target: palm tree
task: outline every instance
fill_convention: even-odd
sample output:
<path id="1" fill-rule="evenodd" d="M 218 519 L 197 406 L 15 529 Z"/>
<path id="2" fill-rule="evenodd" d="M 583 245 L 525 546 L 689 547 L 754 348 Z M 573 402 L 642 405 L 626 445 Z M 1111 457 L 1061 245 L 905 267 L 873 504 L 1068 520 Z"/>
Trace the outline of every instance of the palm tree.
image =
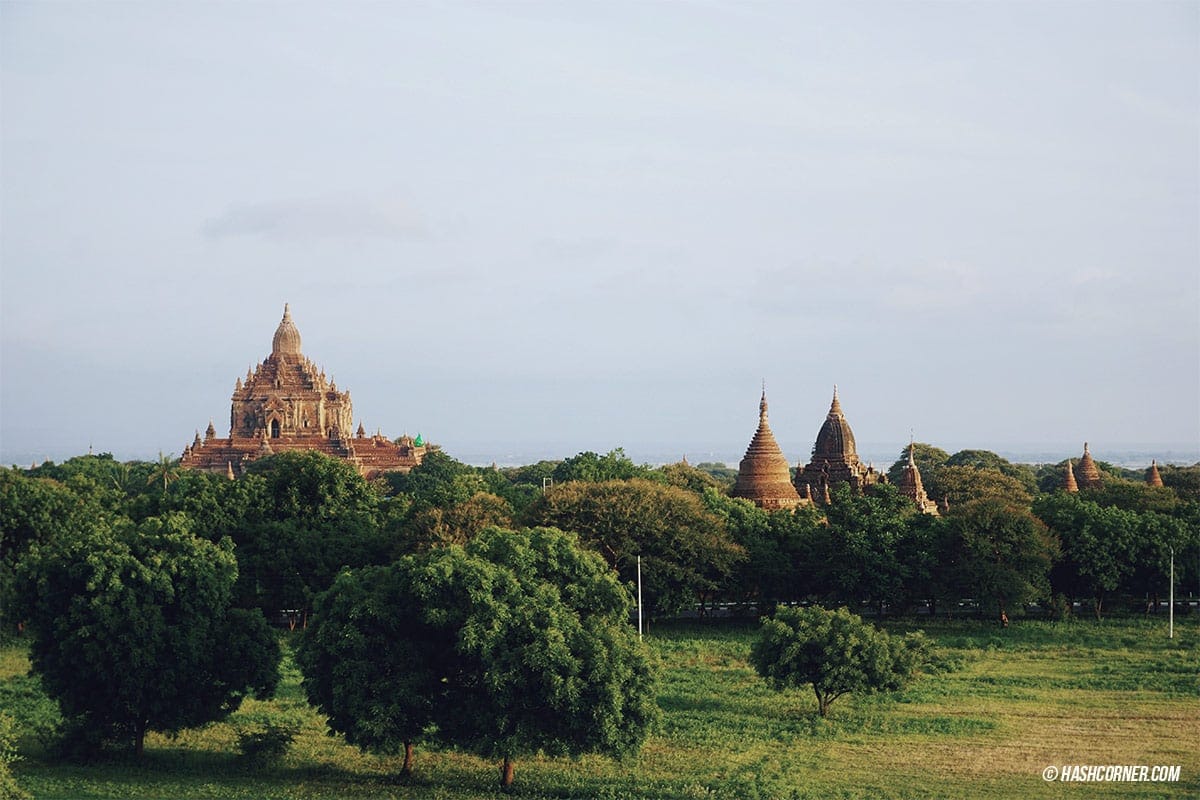
<path id="1" fill-rule="evenodd" d="M 150 474 L 147 480 L 147 485 L 152 484 L 161 480 L 164 494 L 170 483 L 176 480 L 179 475 L 178 460 L 172 459 L 164 454 L 160 451 L 158 460 L 154 465 Z"/>

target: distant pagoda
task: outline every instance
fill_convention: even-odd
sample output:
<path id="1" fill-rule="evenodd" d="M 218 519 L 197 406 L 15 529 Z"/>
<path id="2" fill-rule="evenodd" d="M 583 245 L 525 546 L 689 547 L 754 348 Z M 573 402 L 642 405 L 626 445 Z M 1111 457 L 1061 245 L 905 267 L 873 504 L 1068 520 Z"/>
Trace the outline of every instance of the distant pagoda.
<path id="1" fill-rule="evenodd" d="M 406 472 L 419 464 L 428 450 L 419 435 L 416 440 L 406 435 L 394 443 L 380 433 L 368 438 L 361 421 L 356 432 L 352 434 L 353 411 L 349 391 L 339 392 L 335 383 L 301 352 L 301 337 L 285 303 L 283 317 L 273 337 L 271 354 L 242 380 L 238 377 L 232 397 L 229 438 L 218 438 L 211 420 L 202 439 L 198 431 L 192 443 L 185 448 L 180 463 L 181 467 L 225 474 L 230 477 L 241 474 L 249 462 L 284 451 L 315 450 L 351 463 L 368 479 L 390 471 Z"/>
<path id="2" fill-rule="evenodd" d="M 1073 470 L 1071 458 L 1065 462 L 1063 490 L 1069 493 L 1078 493 L 1079 487 Z"/>
<path id="3" fill-rule="evenodd" d="M 1083 454 L 1080 459 L 1075 475 L 1080 490 L 1096 489 L 1102 487 L 1102 476 L 1090 453 L 1088 443 L 1085 441 Z"/>
<path id="4" fill-rule="evenodd" d="M 1154 487 L 1163 487 L 1164 485 L 1156 464 L 1156 460 L 1152 460 L 1152 463 L 1146 473 L 1145 481 L 1147 485 Z"/>
<path id="5" fill-rule="evenodd" d="M 910 439 L 910 445 L 908 451 L 908 461 L 897 485 L 900 493 L 912 501 L 920 513 L 939 516 L 938 505 L 929 499 L 924 489 L 922 479 L 914 457 L 914 444 Z"/>
<path id="6" fill-rule="evenodd" d="M 788 463 L 768 426 L 768 407 L 764 388 L 760 403 L 759 425 L 740 464 L 736 482 L 731 492 L 732 497 L 748 499 L 766 510 L 793 509 L 805 502 L 792 484 Z"/>
<path id="7" fill-rule="evenodd" d="M 859 460 L 853 433 L 842 411 L 835 385 L 831 406 L 826 419 L 817 436 L 812 452 L 812 459 L 808 465 L 797 470 L 793 484 L 801 496 L 816 498 L 820 503 L 829 503 L 830 485 L 846 482 L 857 493 L 880 481 L 880 474 Z"/>

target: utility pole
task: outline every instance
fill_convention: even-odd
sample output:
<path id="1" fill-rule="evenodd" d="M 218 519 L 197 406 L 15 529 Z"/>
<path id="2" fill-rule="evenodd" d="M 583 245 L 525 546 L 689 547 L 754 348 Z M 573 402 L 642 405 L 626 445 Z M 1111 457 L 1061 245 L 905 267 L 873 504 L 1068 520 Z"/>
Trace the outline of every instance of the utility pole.
<path id="1" fill-rule="evenodd" d="M 638 554 L 637 561 L 637 639 L 640 643 L 642 639 L 642 557 Z"/>
<path id="2" fill-rule="evenodd" d="M 1174 598 L 1174 549 L 1172 545 L 1170 549 L 1169 593 L 1169 639 L 1173 639 Z"/>

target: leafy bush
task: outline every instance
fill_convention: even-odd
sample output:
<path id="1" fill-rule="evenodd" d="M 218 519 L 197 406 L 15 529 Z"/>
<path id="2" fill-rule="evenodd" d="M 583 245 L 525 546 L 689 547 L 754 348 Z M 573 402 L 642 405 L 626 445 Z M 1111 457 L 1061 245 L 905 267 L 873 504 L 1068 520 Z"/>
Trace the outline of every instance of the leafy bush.
<path id="1" fill-rule="evenodd" d="M 17 733 L 15 720 L 6 714 L 0 713 L 0 800 L 24 800 L 30 796 L 20 788 L 11 772 L 11 765 L 21 759 L 16 749 Z"/>
<path id="2" fill-rule="evenodd" d="M 248 715 L 234 722 L 238 749 L 245 760 L 257 766 L 264 766 L 278 762 L 287 752 L 301 727 L 297 722 L 281 716 L 266 714 Z"/>

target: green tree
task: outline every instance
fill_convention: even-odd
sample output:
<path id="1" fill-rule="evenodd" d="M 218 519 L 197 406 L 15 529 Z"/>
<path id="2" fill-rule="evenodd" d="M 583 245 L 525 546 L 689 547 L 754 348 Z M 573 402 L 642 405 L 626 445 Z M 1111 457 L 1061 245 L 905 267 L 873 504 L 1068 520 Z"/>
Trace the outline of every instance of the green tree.
<path id="1" fill-rule="evenodd" d="M 464 501 L 444 508 L 431 506 L 418 510 L 409 518 L 404 527 L 404 550 L 409 551 L 451 544 L 464 544 L 475 534 L 484 528 L 496 526 L 502 527 L 511 525 L 513 521 L 513 509 L 504 499 L 493 494 L 481 492 Z"/>
<path id="2" fill-rule="evenodd" d="M 827 716 L 831 705 L 837 698 L 852 692 L 867 693 L 900 689 L 907 683 L 926 654 L 925 639 L 917 633 L 904 637 L 890 636 L 843 608 L 831 611 L 818 607 L 801 608 L 780 606 L 773 618 L 763 618 L 760 636 L 752 646 L 750 660 L 757 673 L 779 691 L 811 685 L 817 700 L 819 716 Z"/>
<path id="3" fill-rule="evenodd" d="M 395 545 L 394 536 L 383 526 L 382 499 L 373 485 L 367 483 L 352 465 L 314 451 L 286 452 L 254 462 L 245 478 L 224 484 L 244 516 L 236 523 L 237 512 L 234 508 L 231 521 L 239 566 L 238 603 L 259 608 L 270 617 L 286 610 L 292 625 L 305 624 L 314 596 L 329 587 L 340 569 L 388 562 Z"/>
<path id="4" fill-rule="evenodd" d="M 637 557 L 641 555 L 645 606 L 650 616 L 673 613 L 712 597 L 724 583 L 738 562 L 744 558 L 744 550 L 731 539 L 720 518 L 705 509 L 700 498 L 687 490 L 639 479 L 598 482 L 575 481 L 556 485 L 529 508 L 529 522 L 578 533 L 584 544 L 600 553 L 627 583 L 636 581 Z"/>
<path id="5" fill-rule="evenodd" d="M 622 448 L 617 448 L 602 456 L 590 451 L 582 452 L 561 462 L 554 470 L 552 476 L 556 484 L 574 481 L 601 482 L 639 478 L 644 479 L 654 479 L 654 471 L 646 465 L 639 466 L 629 459 Z"/>
<path id="6" fill-rule="evenodd" d="M 911 502 L 890 485 L 877 486 L 870 494 L 855 494 L 847 484 L 840 484 L 834 490 L 831 503 L 825 509 L 829 525 L 824 529 L 825 540 L 820 547 L 825 576 L 823 584 L 837 599 L 849 602 L 867 600 L 874 605 L 881 616 L 886 605 L 901 606 L 905 597 L 909 576 L 900 546 L 906 532 L 908 521 L 916 512 Z"/>
<path id="7" fill-rule="evenodd" d="M 998 614 L 1002 619 L 1011 608 L 1048 594 L 1048 574 L 1052 563 L 1059 553 L 1059 543 L 1043 523 L 1027 510 L 995 497 L 984 497 L 951 509 L 950 522 L 953 532 L 952 557 L 959 573 L 960 584 L 982 603 L 985 599 L 994 603 Z"/>
<path id="8" fill-rule="evenodd" d="M 167 456 L 160 451 L 158 459 L 147 479 L 147 485 L 157 485 L 161 483 L 163 493 L 165 493 L 169 484 L 176 480 L 180 473 L 179 460 Z"/>
<path id="9" fill-rule="evenodd" d="M 429 508 L 444 508 L 466 501 L 479 492 L 489 491 L 487 484 L 475 468 L 456 460 L 441 450 L 434 450 L 427 453 L 420 464 L 407 473 L 387 473 L 385 477 L 393 492 L 406 494 L 412 499 L 414 510 Z"/>
<path id="10" fill-rule="evenodd" d="M 737 600 L 756 603 L 765 614 L 779 603 L 804 598 L 819 589 L 814 577 L 818 566 L 812 557 L 817 538 L 824 535 L 823 518 L 813 505 L 802 506 L 794 511 L 765 511 L 747 500 L 731 498 L 715 489 L 707 489 L 704 494 L 704 502 L 707 509 L 721 518 L 732 539 L 745 550 L 746 558 L 730 573 L 724 594 Z"/>
<path id="11" fill-rule="evenodd" d="M 1031 494 L 1037 491 L 1037 474 L 1033 468 L 1024 464 L 1015 464 L 995 453 L 987 450 L 968 449 L 959 451 L 952 455 L 944 462 L 944 466 L 964 466 L 994 470 L 1019 482 L 1024 488 L 1027 494 Z"/>
<path id="12" fill-rule="evenodd" d="M 314 624 L 307 628 L 296 651 L 296 661 L 304 676 L 303 686 L 309 701 L 326 716 L 329 728 L 362 749 L 387 754 L 404 751 L 404 775 L 412 773 L 414 744 L 433 722 L 436 704 L 446 701 L 443 678 L 455 674 L 453 653 L 456 632 L 453 625 L 429 623 L 438 610 L 426 607 L 418 583 L 439 577 L 422 574 L 420 563 L 410 557 L 389 566 L 367 567 L 339 574 L 331 588 L 316 598 Z"/>
<path id="13" fill-rule="evenodd" d="M 489 527 L 462 547 L 453 545 L 405 557 L 392 565 L 344 573 L 318 603 L 318 620 L 306 634 L 298 654 L 310 699 L 328 715 L 331 728 L 362 748 L 411 753 L 412 742 L 429 732 L 446 744 L 502 759 L 501 783 L 512 784 L 514 758 L 528 753 L 574 754 L 597 752 L 620 756 L 638 749 L 657 713 L 649 657 L 627 623 L 632 603 L 627 591 L 597 555 L 580 548 L 577 537 L 552 529 L 512 531 Z"/>
<path id="14" fill-rule="evenodd" d="M 928 480 L 932 475 L 933 471 L 944 465 L 951 456 L 946 451 L 931 444 L 916 441 L 913 445 L 913 455 L 915 463 L 922 474 L 924 480 Z M 888 480 L 894 485 L 899 483 L 907 466 L 909 457 L 909 449 L 906 445 L 902 450 L 898 458 L 889 468 L 887 472 Z"/>
<path id="15" fill-rule="evenodd" d="M 111 740 L 128 742 L 140 756 L 147 730 L 172 732 L 228 717 L 246 695 L 271 696 L 278 680 L 279 646 L 260 613 L 230 608 L 231 592 L 236 575 L 236 563 L 229 540 L 217 545 L 192 535 L 184 515 L 148 519 L 136 527 L 127 522 L 80 531 L 33 547 L 17 568 L 18 612 L 28 619 L 33 633 L 29 657 L 48 695 L 57 700 L 63 715 L 75 728 Z"/>
<path id="16" fill-rule="evenodd" d="M 1028 507 L 1031 501 L 1030 493 L 1022 482 L 995 469 L 970 466 L 959 466 L 947 465 L 933 471 L 932 475 L 924 481 L 928 496 L 948 500 L 951 507 L 977 500 L 994 498 L 1013 505 Z"/>

